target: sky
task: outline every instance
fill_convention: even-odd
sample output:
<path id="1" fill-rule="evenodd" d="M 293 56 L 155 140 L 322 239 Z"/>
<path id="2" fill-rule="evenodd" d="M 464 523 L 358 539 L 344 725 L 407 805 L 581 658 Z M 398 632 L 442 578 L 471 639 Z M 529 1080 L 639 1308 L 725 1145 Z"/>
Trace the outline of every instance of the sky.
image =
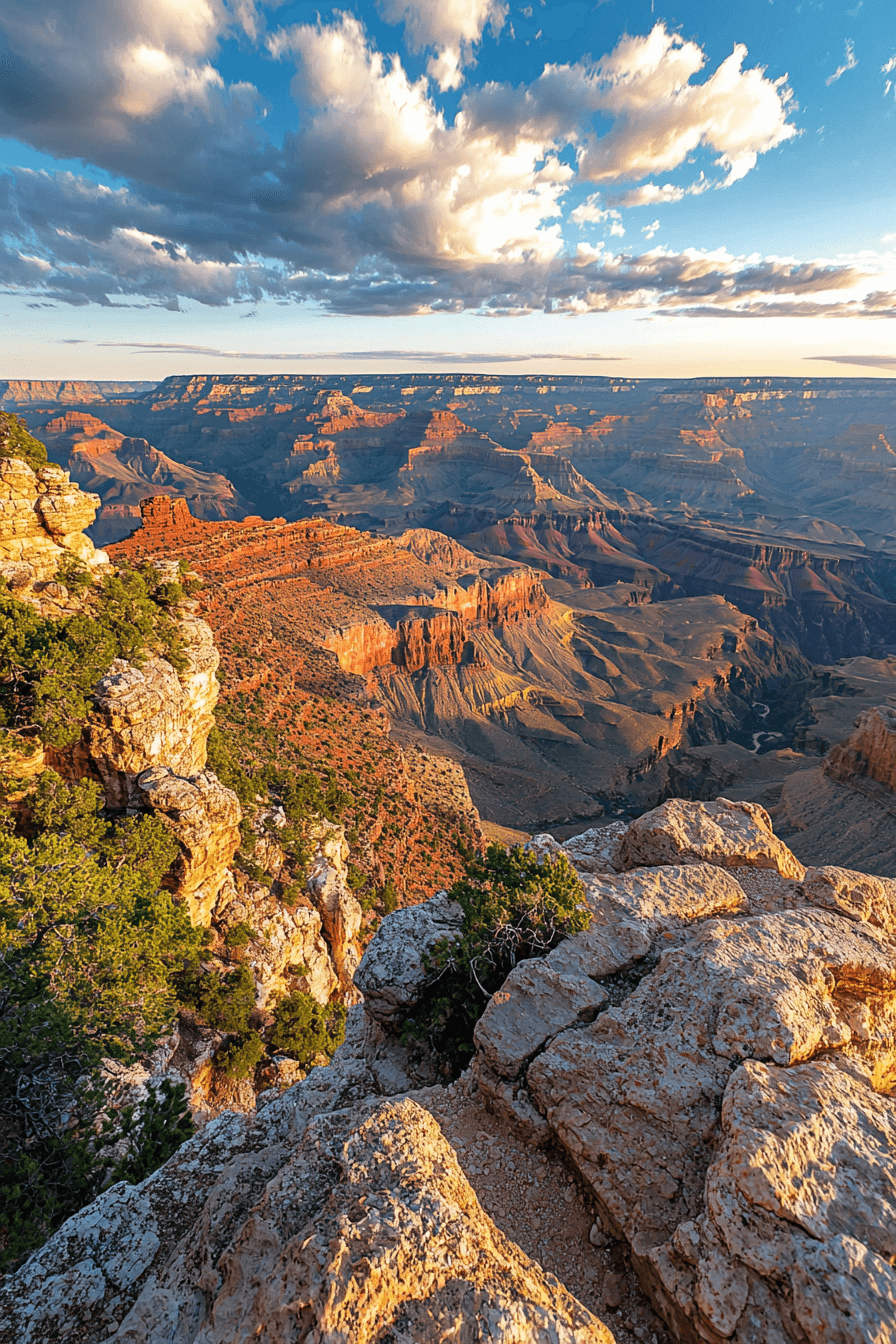
<path id="1" fill-rule="evenodd" d="M 896 376 L 896 85 L 896 6 L 892 0 L 528 0 L 380 0 L 334 5 L 285 0 L 3 0 L 0 26 L 0 378 L 157 379 L 173 373 L 465 371 L 619 374 L 627 376 Z"/>

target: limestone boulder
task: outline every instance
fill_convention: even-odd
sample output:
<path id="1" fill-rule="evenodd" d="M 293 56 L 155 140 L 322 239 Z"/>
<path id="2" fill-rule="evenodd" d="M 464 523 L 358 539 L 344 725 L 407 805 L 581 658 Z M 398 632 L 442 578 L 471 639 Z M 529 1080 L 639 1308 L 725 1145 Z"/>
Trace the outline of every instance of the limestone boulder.
<path id="1" fill-rule="evenodd" d="M 674 798 L 633 821 L 620 843 L 618 861 L 621 869 L 671 864 L 711 864 L 723 868 L 750 867 L 774 869 L 784 878 L 802 880 L 805 868 L 774 833 L 768 813 L 759 804 L 718 799 L 713 802 L 695 802 Z"/>
<path id="2" fill-rule="evenodd" d="M 164 765 L 141 771 L 135 782 L 140 802 L 164 822 L 177 840 L 182 852 L 171 873 L 172 890 L 186 903 L 193 924 L 207 926 L 216 900 L 228 876 L 229 866 L 240 843 L 241 808 L 235 793 L 221 784 L 212 772 L 206 771 L 184 778 Z"/>
<path id="3" fill-rule="evenodd" d="M 561 1031 L 577 1023 L 592 1020 L 607 998 L 606 992 L 587 976 L 563 974 L 542 959 L 530 959 L 519 963 L 510 973 L 501 988 L 492 995 L 474 1030 L 475 1045 L 488 1067 L 500 1076 L 509 1079 L 517 1078 L 533 1056 Z"/>
<path id="4" fill-rule="evenodd" d="M 384 918 L 375 936 L 367 948 L 354 977 L 354 984 L 364 997 L 366 1011 L 378 1022 L 387 1027 L 398 1028 L 419 1000 L 431 976 L 425 965 L 425 958 L 441 940 L 459 938 L 463 922 L 463 909 L 443 891 L 422 904 L 398 910 Z"/>
<path id="5" fill-rule="evenodd" d="M 325 1340 L 330 1344 L 374 1344 L 388 1336 L 426 1344 L 451 1340 L 500 1344 L 611 1344 L 612 1336 L 603 1324 L 502 1234 L 484 1213 L 433 1117 L 409 1099 L 381 1104 L 368 1115 L 344 1113 L 312 1121 L 302 1145 L 267 1185 L 220 1264 L 220 1280 L 207 1319 L 194 1337 L 196 1344 L 249 1344 L 260 1337 Z M 158 1344 L 172 1337 L 160 1332 Z"/>
<path id="6" fill-rule="evenodd" d="M 896 936 L 896 880 L 861 873 L 832 866 L 808 868 L 800 888 L 803 898 L 809 903 L 834 910 L 852 919 L 869 923 L 881 929 L 891 937 Z"/>
<path id="7" fill-rule="evenodd" d="M 586 900 L 599 926 L 613 927 L 618 920 L 637 925 L 651 936 L 718 916 L 743 914 L 749 912 L 749 901 L 738 881 L 729 872 L 709 864 L 674 864 L 667 867 L 646 867 L 620 874 L 591 875 L 583 878 Z"/>
<path id="8" fill-rule="evenodd" d="M 620 843 L 628 828 L 627 823 L 618 821 L 603 827 L 590 829 L 563 842 L 562 851 L 580 874 L 612 872 L 618 869 L 617 859 Z"/>
<path id="9" fill-rule="evenodd" d="M 743 1062 L 753 1060 L 782 1073 L 834 1051 L 862 1078 L 862 1096 L 876 1106 L 873 1089 L 891 1090 L 896 1076 L 896 966 L 890 946 L 876 929 L 817 908 L 744 919 L 713 920 L 697 927 L 687 942 L 668 953 L 622 1002 L 603 1011 L 591 1025 L 561 1032 L 530 1065 L 525 1078 L 530 1097 L 593 1191 L 607 1226 L 628 1242 L 640 1276 L 680 1339 L 729 1338 L 717 1322 L 738 1321 L 747 1297 L 741 1270 L 732 1271 L 707 1232 L 706 1251 L 694 1251 L 691 1225 L 705 1213 L 713 1198 L 707 1172 L 720 1151 L 719 1110 L 734 1073 Z M 718 1307 L 716 1335 L 698 1328 L 698 1292 L 663 1288 L 656 1265 L 671 1242 L 684 1253 L 705 1257 L 704 1280 L 728 1306 L 729 1318 Z M 773 1327 L 776 1317 L 759 1286 L 738 1341 L 785 1340 Z M 755 1203 L 777 1217 L 757 1178 Z M 811 1201 L 816 1183 L 806 1175 L 805 1194 Z"/>
<path id="10" fill-rule="evenodd" d="M 94 522 L 100 503 L 98 496 L 83 492 L 69 480 L 68 473 L 51 463 L 34 470 L 18 458 L 0 458 L 0 575 L 6 578 L 17 597 L 51 614 L 61 614 L 68 606 L 68 595 L 62 586 L 54 582 L 60 562 L 66 554 L 73 555 L 94 570 L 108 564 L 108 558 L 82 532 Z"/>
<path id="11" fill-rule="evenodd" d="M 678 1226 L 671 1239 L 648 1252 L 645 1267 L 657 1294 L 667 1302 L 667 1316 L 688 1323 L 702 1340 L 718 1336 L 745 1344 L 758 1340 L 788 1340 L 794 1337 L 794 1322 L 808 1344 L 850 1344 L 854 1341 L 890 1341 L 896 1338 L 896 1190 L 891 1159 L 896 1141 L 896 1102 L 875 1092 L 867 1080 L 835 1056 L 788 1068 L 747 1060 L 732 1075 L 724 1094 L 719 1150 L 707 1172 L 705 1202 L 699 1216 Z"/>

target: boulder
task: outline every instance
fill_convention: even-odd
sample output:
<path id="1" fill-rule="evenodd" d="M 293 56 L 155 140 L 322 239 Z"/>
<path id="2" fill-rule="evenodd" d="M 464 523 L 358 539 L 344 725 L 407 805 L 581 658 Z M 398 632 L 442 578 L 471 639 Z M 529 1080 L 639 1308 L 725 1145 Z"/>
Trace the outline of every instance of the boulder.
<path id="1" fill-rule="evenodd" d="M 808 868 L 799 890 L 807 902 L 837 911 L 852 919 L 869 923 L 881 929 L 891 937 L 896 936 L 896 879 L 873 876 L 833 866 Z"/>
<path id="2" fill-rule="evenodd" d="M 580 874 L 612 872 L 618 870 L 617 862 L 619 845 L 628 828 L 627 823 L 618 821 L 603 827 L 590 829 L 563 842 L 562 851 Z"/>
<path id="3" fill-rule="evenodd" d="M 861 1074 L 864 1097 L 875 1107 L 873 1088 L 890 1089 L 896 1077 L 896 962 L 880 932 L 824 910 L 806 910 L 702 924 L 684 945 L 668 952 L 622 1003 L 601 1013 L 592 1025 L 560 1033 L 531 1064 L 525 1077 L 530 1095 L 594 1193 L 607 1226 L 628 1241 L 639 1274 L 680 1339 L 715 1339 L 695 1326 L 699 1307 L 684 1306 L 656 1277 L 655 1254 L 668 1243 L 689 1247 L 690 1225 L 712 1202 L 712 1188 L 706 1174 L 720 1147 L 719 1110 L 734 1071 L 744 1061 L 757 1060 L 783 1071 L 834 1050 Z M 744 1293 L 742 1277 L 707 1249 L 705 1274 L 734 1313 Z M 738 1340 L 785 1340 L 774 1328 L 775 1314 L 757 1288 L 756 1304 Z M 756 1203 L 776 1215 L 757 1185 Z M 806 1179 L 806 1197 L 815 1199 L 813 1181 Z M 876 1221 L 885 1215 L 869 1207 L 869 1219 Z M 864 1124 L 858 1111 L 849 1125 Z"/>
<path id="4" fill-rule="evenodd" d="M 535 958 L 521 962 L 510 972 L 501 988 L 493 994 L 475 1028 L 474 1039 L 477 1050 L 491 1070 L 503 1078 L 515 1079 L 537 1052 L 559 1032 L 577 1023 L 592 1020 L 607 998 L 606 992 L 586 976 L 562 974 L 544 960 Z"/>
<path id="5" fill-rule="evenodd" d="M 853 1344 L 857 1341 L 890 1341 L 896 1338 L 896 1191 L 891 1159 L 896 1143 L 896 1102 L 878 1094 L 835 1056 L 786 1069 L 758 1061 L 747 1061 L 732 1074 L 723 1098 L 720 1148 L 706 1175 L 706 1197 L 698 1217 L 680 1225 L 669 1241 L 649 1251 L 645 1263 L 656 1292 L 667 1301 L 667 1316 L 689 1322 L 702 1340 L 717 1334 L 740 1343 L 793 1338 L 793 1321 L 809 1344 Z"/>
<path id="6" fill-rule="evenodd" d="M 723 868 L 750 867 L 774 869 L 785 878 L 802 880 L 805 868 L 774 833 L 768 813 L 759 804 L 718 799 L 707 803 L 673 799 L 633 821 L 620 844 L 618 862 L 621 869 L 670 864 L 711 864 Z"/>
<path id="7" fill-rule="evenodd" d="M 220 1280 L 206 1321 L 195 1336 L 195 1344 L 250 1344 L 259 1337 L 324 1340 L 331 1344 L 374 1344 L 387 1336 L 425 1344 L 440 1344 L 447 1339 L 498 1344 L 613 1344 L 609 1330 L 497 1229 L 482 1209 L 434 1118 L 411 1100 L 383 1103 L 367 1115 L 344 1113 L 313 1121 L 301 1146 L 268 1183 L 220 1264 Z M 159 1344 L 173 1337 L 167 1330 L 151 1336 Z"/>
<path id="8" fill-rule="evenodd" d="M 626 873 L 584 877 L 583 884 L 587 902 L 595 918 L 611 929 L 621 920 L 638 926 L 650 936 L 716 916 L 741 914 L 749 912 L 749 902 L 742 888 L 732 875 L 710 864 L 679 865 L 639 868 Z"/>
<path id="9" fill-rule="evenodd" d="M 366 950 L 354 977 L 355 985 L 364 997 L 366 1011 L 380 1024 L 394 1029 L 398 1028 L 418 1001 L 430 977 L 423 960 L 443 938 L 459 938 L 463 922 L 463 909 L 442 891 L 423 904 L 398 910 L 384 918 L 375 937 Z"/>
<path id="10" fill-rule="evenodd" d="M 189 777 L 201 773 L 206 765 L 208 734 L 214 723 L 213 712 L 219 689 L 215 673 L 219 661 L 207 623 L 186 618 L 180 625 L 189 661 L 186 670 L 180 674 L 163 658 L 151 657 L 139 668 L 118 658 L 94 689 L 94 707 L 77 748 L 76 775 L 91 774 L 102 782 L 107 806 L 118 810 L 143 804 L 136 777 L 153 766 L 165 766 L 179 776 Z M 72 769 L 61 766 L 63 773 L 70 774 Z"/>

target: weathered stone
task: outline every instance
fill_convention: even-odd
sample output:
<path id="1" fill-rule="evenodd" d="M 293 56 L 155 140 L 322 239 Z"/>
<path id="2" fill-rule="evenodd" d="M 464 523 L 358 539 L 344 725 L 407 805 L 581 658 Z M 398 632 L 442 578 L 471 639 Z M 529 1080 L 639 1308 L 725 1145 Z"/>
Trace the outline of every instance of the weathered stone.
<path id="1" fill-rule="evenodd" d="M 724 868 L 748 866 L 776 869 L 783 877 L 801 880 L 806 869 L 774 834 L 768 813 L 759 804 L 718 799 L 714 802 L 694 802 L 674 798 L 633 821 L 622 840 L 619 851 L 619 864 L 623 869 L 666 864 L 711 864 Z"/>
<path id="2" fill-rule="evenodd" d="M 617 875 L 586 876 L 583 880 L 586 900 L 597 921 L 612 925 L 620 919 L 639 926 L 650 936 L 716 916 L 748 913 L 750 903 L 737 880 L 727 872 L 710 864 L 643 868 Z"/>
<path id="3" fill-rule="evenodd" d="M 592 923 L 585 932 L 565 939 L 547 955 L 546 961 L 553 969 L 565 975 L 585 975 L 597 980 L 630 969 L 651 950 L 651 935 L 644 925 L 617 917 L 615 911 L 609 914 L 593 914 Z"/>
<path id="4" fill-rule="evenodd" d="M 875 1093 L 866 1081 L 839 1065 L 836 1056 L 787 1069 L 747 1060 L 731 1077 L 723 1100 L 720 1149 L 707 1173 L 704 1210 L 696 1220 L 680 1226 L 670 1240 L 647 1253 L 645 1268 L 658 1291 L 703 1340 L 715 1332 L 740 1344 L 793 1338 L 791 1320 L 796 1321 L 811 1344 L 850 1344 L 854 1341 L 892 1341 L 896 1336 L 896 1194 L 892 1174 L 892 1154 L 896 1139 L 896 1103 Z"/>
<path id="5" fill-rule="evenodd" d="M 354 983 L 364 996 L 366 1011 L 384 1026 L 398 1027 L 418 1001 L 429 978 L 423 959 L 442 939 L 459 937 L 463 921 L 463 911 L 457 903 L 451 901 L 446 892 L 440 892 L 423 904 L 399 910 L 384 918 L 375 938 L 368 947 L 354 976 Z"/>
<path id="6" fill-rule="evenodd" d="M 491 997 L 474 1030 L 474 1043 L 489 1068 L 503 1078 L 515 1079 L 536 1053 L 559 1032 L 576 1023 L 592 1020 L 598 1009 L 607 999 L 606 993 L 587 977 L 562 974 L 542 959 L 531 959 L 519 963 L 509 974 L 501 987 Z"/>
<path id="7" fill-rule="evenodd" d="M 361 994 L 352 981 L 359 964 L 360 956 L 357 942 L 361 926 L 363 910 L 347 884 L 349 849 L 343 829 L 322 821 L 311 834 L 316 850 L 307 878 L 308 890 L 312 901 L 320 915 L 345 1002 L 349 1004 L 360 1002 Z"/>
<path id="8" fill-rule="evenodd" d="M 662 1243 L 700 1207 L 706 1166 L 716 1137 L 718 1107 L 734 1063 L 752 1057 L 790 1066 L 823 1050 L 844 1049 L 862 1061 L 874 1055 L 878 1071 L 896 1064 L 896 965 L 880 934 L 826 912 L 814 910 L 704 925 L 685 946 L 668 953 L 620 1006 L 605 1010 L 591 1026 L 560 1034 L 530 1066 L 526 1080 L 537 1104 L 591 1186 L 618 1233 L 625 1235 L 637 1256 Z M 867 1000 L 868 1012 L 858 1018 L 852 1004 Z"/>
<path id="9" fill-rule="evenodd" d="M 97 684 L 94 694 L 95 709 L 84 728 L 79 751 L 85 759 L 80 774 L 89 772 L 102 780 L 107 806 L 118 809 L 142 804 L 136 777 L 153 766 L 165 766 L 176 775 L 191 777 L 204 770 L 207 756 L 206 746 L 219 690 L 215 672 L 219 664 L 210 629 L 204 622 L 187 619 L 181 622 L 189 664 L 180 676 L 165 659 L 151 658 L 140 668 L 118 659 Z"/>
<path id="10" fill-rule="evenodd" d="M 212 772 L 199 773 L 187 778 L 180 777 L 169 768 L 160 766 L 142 771 L 135 781 L 140 798 L 169 828 L 181 847 L 182 853 L 172 871 L 173 890 L 186 903 L 193 924 L 208 925 L 213 907 L 228 874 L 229 866 L 240 843 L 239 825 L 242 813 L 236 794 L 221 784 Z"/>
<path id="11" fill-rule="evenodd" d="M 611 1344 L 612 1336 L 598 1320 L 497 1230 L 482 1210 L 434 1119 L 411 1100 L 383 1104 L 366 1117 L 344 1114 L 313 1122 L 300 1149 L 269 1183 L 221 1263 L 221 1278 L 206 1322 L 194 1337 L 197 1344 L 248 1344 L 264 1334 L 285 1339 L 312 1338 L 334 1344 L 372 1344 L 388 1331 L 419 1344 L 438 1344 L 447 1339 L 492 1341 L 496 1344 L 537 1344 L 552 1339 L 559 1344 Z"/>
<path id="12" fill-rule="evenodd" d="M 619 847 L 622 839 L 628 828 L 627 822 L 615 821 L 604 827 L 593 828 L 562 842 L 562 851 L 579 873 L 600 873 L 616 871 Z"/>
<path id="13" fill-rule="evenodd" d="M 35 472 L 21 459 L 0 458 L 0 574 L 8 580 L 17 597 L 49 615 L 61 614 L 67 604 L 68 595 L 54 581 L 60 562 L 66 554 L 73 555 L 94 570 L 108 564 L 108 557 L 83 534 L 83 529 L 93 524 L 100 501 L 97 496 L 81 492 L 60 467 L 48 463 Z"/>
<path id="14" fill-rule="evenodd" d="M 890 936 L 896 935 L 896 879 L 878 877 L 831 866 L 808 869 L 800 888 L 801 893 L 808 902 L 834 910 L 850 918 L 877 926 Z"/>
<path id="15" fill-rule="evenodd" d="M 247 881 L 239 884 L 226 883 L 212 910 L 213 923 L 223 933 L 237 924 L 246 924 L 256 933 L 244 950 L 244 963 L 251 969 L 256 985 L 256 1001 L 259 1008 L 270 1010 L 278 998 L 288 992 L 293 983 L 323 1004 L 328 1003 L 338 987 L 338 979 L 322 931 L 321 916 L 306 897 L 291 907 L 274 896 L 264 884 Z"/>

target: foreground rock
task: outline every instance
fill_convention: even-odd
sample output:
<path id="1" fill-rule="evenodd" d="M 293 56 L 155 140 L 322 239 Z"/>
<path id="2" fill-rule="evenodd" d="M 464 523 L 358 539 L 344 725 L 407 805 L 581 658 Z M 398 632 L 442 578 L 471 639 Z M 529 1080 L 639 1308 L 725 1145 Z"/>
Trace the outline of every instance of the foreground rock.
<path id="1" fill-rule="evenodd" d="M 774 834 L 768 813 L 756 803 L 729 801 L 721 797 L 714 802 L 694 803 L 675 798 L 633 821 L 619 847 L 618 866 L 625 869 L 641 866 L 677 863 L 707 863 L 726 868 L 746 866 L 774 869 L 784 877 L 800 880 L 804 874 L 804 867 Z"/>
<path id="2" fill-rule="evenodd" d="M 642 1285 L 677 1338 L 690 1344 L 766 1344 L 891 1344 L 896 1338 L 896 1187 L 891 1173 L 896 1131 L 896 966 L 894 882 L 832 867 L 803 872 L 758 815 L 723 801 L 707 805 L 676 800 L 632 824 L 619 849 L 627 865 L 650 858 L 654 866 L 582 876 L 593 920 L 587 932 L 564 941 L 540 963 L 521 963 L 493 998 L 477 1027 L 474 1073 L 489 1105 L 533 1144 L 561 1143 L 597 1201 L 606 1234 L 626 1243 Z M 591 1014 L 572 991 L 584 975 L 594 985 Z"/>
<path id="3" fill-rule="evenodd" d="M 117 1185 L 60 1230 L 0 1292 L 0 1342 L 26 1344 L 73 1335 L 87 1344 L 236 1344 L 261 1339 L 334 1344 L 377 1344 L 387 1338 L 433 1344 L 452 1339 L 471 1344 L 614 1344 L 605 1326 L 496 1228 L 479 1204 L 433 1116 L 409 1099 L 383 1103 L 372 1097 L 374 1079 L 361 1059 L 345 1059 L 312 1075 L 251 1119 L 225 1114 L 139 1187 Z"/>
<path id="4" fill-rule="evenodd" d="M 355 984 L 364 996 L 367 1012 L 381 1025 L 398 1028 L 418 1001 L 429 978 L 424 959 L 442 939 L 459 936 L 463 915 L 461 907 L 449 899 L 447 893 L 441 892 L 421 905 L 398 910 L 384 919 L 376 937 L 368 947 L 355 975 Z"/>

